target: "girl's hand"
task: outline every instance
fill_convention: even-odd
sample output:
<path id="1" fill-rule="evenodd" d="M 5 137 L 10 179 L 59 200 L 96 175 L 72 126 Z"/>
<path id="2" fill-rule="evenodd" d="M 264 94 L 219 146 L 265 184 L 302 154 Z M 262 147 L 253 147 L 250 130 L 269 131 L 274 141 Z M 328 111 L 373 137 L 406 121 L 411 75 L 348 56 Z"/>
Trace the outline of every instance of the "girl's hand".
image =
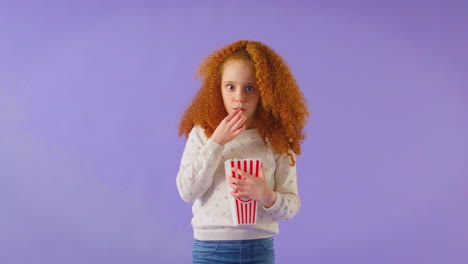
<path id="1" fill-rule="evenodd" d="M 270 187 L 265 176 L 263 165 L 262 166 L 258 178 L 248 173 L 236 168 L 232 168 L 234 172 L 242 176 L 242 179 L 238 179 L 231 176 L 228 176 L 227 178 L 229 186 L 235 190 L 230 193 L 235 197 L 239 197 L 256 200 L 260 202 L 267 208 L 272 206 L 276 200 L 276 194 Z"/>
<path id="2" fill-rule="evenodd" d="M 246 129 L 244 122 L 246 121 L 246 117 L 241 112 L 241 110 L 237 110 L 232 113 L 222 120 L 212 135 L 211 139 L 219 144 L 224 146 L 224 145 L 232 140 L 236 137 Z"/>

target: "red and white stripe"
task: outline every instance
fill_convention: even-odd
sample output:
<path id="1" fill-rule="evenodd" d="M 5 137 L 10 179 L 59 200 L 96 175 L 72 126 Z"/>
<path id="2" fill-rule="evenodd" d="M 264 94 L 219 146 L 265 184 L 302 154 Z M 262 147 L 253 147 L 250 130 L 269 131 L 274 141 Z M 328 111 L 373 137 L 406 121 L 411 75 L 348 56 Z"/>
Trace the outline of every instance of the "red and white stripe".
<path id="1" fill-rule="evenodd" d="M 257 201 L 250 199 L 246 200 L 239 197 L 235 200 L 236 204 L 237 220 L 237 224 L 255 224 L 256 220 Z M 246 160 L 241 161 L 237 159 L 237 162 L 231 160 L 231 167 L 235 167 L 249 173 L 257 178 L 261 164 L 260 160 L 249 160 L 249 162 Z M 232 177 L 242 179 L 242 177 L 240 174 L 236 175 L 236 173 L 232 171 Z"/>

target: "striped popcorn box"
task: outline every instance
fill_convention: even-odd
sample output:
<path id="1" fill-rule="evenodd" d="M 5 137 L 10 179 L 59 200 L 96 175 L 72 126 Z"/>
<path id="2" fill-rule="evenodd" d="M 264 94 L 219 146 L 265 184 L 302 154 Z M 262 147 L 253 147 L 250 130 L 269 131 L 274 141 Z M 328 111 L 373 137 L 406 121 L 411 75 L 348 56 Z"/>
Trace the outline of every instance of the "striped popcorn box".
<path id="1" fill-rule="evenodd" d="M 236 197 L 229 195 L 230 204 L 232 217 L 234 225 L 251 225 L 256 224 L 257 214 L 257 201 L 241 197 Z M 236 172 L 232 171 L 232 168 L 235 167 L 249 173 L 253 176 L 258 177 L 262 164 L 261 160 L 257 159 L 229 159 L 224 162 L 225 168 L 226 176 L 241 179 L 241 175 L 237 174 Z M 228 184 L 228 188 L 230 192 L 234 190 Z"/>

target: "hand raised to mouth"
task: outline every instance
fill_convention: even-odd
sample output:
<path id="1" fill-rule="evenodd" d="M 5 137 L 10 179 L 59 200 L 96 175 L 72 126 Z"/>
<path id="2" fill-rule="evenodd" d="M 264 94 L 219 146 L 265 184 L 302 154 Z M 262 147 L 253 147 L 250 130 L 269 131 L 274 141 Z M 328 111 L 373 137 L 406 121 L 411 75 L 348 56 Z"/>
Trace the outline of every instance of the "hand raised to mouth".
<path id="1" fill-rule="evenodd" d="M 218 126 L 211 137 L 212 140 L 223 146 L 235 138 L 246 129 L 244 122 L 246 121 L 246 117 L 242 114 L 243 110 L 236 110 L 223 119 Z"/>

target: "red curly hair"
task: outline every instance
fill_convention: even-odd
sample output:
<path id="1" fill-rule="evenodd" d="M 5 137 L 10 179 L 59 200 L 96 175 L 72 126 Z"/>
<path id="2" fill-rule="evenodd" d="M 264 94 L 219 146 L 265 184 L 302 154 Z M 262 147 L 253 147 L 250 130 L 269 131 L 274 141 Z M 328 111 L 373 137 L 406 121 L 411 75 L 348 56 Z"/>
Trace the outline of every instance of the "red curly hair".
<path id="1" fill-rule="evenodd" d="M 228 115 L 224 106 L 221 91 L 221 82 L 223 66 L 227 61 L 240 59 L 251 65 L 255 71 L 256 83 L 260 93 L 260 97 L 255 114 L 255 125 L 266 147 L 270 143 L 272 148 L 282 154 L 288 154 L 291 158 L 291 167 L 295 164 L 294 156 L 287 150 L 291 150 L 297 155 L 301 153 L 300 146 L 305 137 L 303 132 L 306 122 L 306 118 L 310 116 L 305 99 L 288 67 L 284 61 L 276 52 L 262 42 L 242 40 L 228 45 L 212 53 L 205 58 L 199 67 L 195 76 L 202 78 L 202 85 L 191 104 L 185 111 L 179 124 L 179 136 L 183 135 L 187 138 L 194 125 L 200 125 L 204 130 L 207 137 L 211 137 L 220 122 Z"/>

